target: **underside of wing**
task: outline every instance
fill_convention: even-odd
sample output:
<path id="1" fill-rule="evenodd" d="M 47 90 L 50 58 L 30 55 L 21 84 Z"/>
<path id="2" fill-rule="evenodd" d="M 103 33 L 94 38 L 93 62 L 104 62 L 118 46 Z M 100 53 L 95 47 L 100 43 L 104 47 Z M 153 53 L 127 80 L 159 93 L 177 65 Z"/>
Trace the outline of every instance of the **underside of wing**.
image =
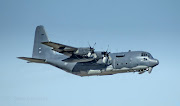
<path id="1" fill-rule="evenodd" d="M 75 58 L 69 57 L 71 58 L 68 58 L 61 61 L 70 62 L 86 62 L 93 61 L 95 59 L 93 58 Z"/>
<path id="2" fill-rule="evenodd" d="M 70 57 L 61 61 L 70 62 L 86 62 L 93 61 L 94 59 L 94 58 L 89 56 L 89 57 L 87 56 L 90 50 L 90 48 L 77 48 L 69 46 L 66 45 L 53 42 L 43 42 L 41 43 L 52 48 L 52 50 L 63 54 L 68 56 Z"/>
<path id="3" fill-rule="evenodd" d="M 61 44 L 53 42 L 42 42 L 42 44 L 46 45 L 53 48 L 51 49 L 57 52 L 61 53 L 68 56 L 71 56 L 73 53 L 74 52 L 78 50 L 78 48 L 73 47 Z"/>

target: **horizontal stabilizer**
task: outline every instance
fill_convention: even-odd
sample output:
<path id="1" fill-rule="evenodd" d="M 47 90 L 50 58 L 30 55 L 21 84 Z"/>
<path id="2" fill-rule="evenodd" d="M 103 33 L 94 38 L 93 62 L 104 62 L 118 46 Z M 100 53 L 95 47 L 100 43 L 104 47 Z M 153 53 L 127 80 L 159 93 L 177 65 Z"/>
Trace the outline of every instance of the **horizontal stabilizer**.
<path id="1" fill-rule="evenodd" d="M 46 63 L 44 59 L 31 58 L 25 57 L 17 57 L 20 59 L 27 60 L 29 64 L 31 62 L 40 63 Z"/>
<path id="2" fill-rule="evenodd" d="M 82 59 L 74 58 L 68 58 L 61 61 L 70 62 L 86 62 L 93 61 L 95 59 L 93 58 L 80 58 Z"/>

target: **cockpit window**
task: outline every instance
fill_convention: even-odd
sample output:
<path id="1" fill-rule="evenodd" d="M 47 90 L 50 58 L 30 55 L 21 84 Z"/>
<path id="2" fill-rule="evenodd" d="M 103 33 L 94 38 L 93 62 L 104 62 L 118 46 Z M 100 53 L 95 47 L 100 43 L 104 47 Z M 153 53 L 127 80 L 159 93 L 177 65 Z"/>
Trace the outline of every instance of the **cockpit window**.
<path id="1" fill-rule="evenodd" d="M 146 57 L 153 58 L 151 54 L 146 52 L 145 52 L 141 53 L 142 58 L 143 57 Z"/>
<path id="2" fill-rule="evenodd" d="M 145 53 L 142 53 L 141 56 L 145 56 Z"/>

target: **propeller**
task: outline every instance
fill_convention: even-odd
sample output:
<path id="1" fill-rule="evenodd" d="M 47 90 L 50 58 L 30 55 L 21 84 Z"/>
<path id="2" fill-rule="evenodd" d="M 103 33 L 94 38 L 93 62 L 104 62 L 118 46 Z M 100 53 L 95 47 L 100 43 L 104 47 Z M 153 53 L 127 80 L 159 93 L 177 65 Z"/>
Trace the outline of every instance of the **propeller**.
<path id="1" fill-rule="evenodd" d="M 88 57 L 91 57 L 94 52 L 95 49 L 94 48 L 96 44 L 96 41 L 93 46 L 92 48 L 91 46 L 88 41 L 89 48 L 90 52 L 89 50 Z"/>
<path id="2" fill-rule="evenodd" d="M 102 61 L 104 62 L 102 63 L 107 63 L 109 59 L 109 56 L 110 52 L 108 52 L 109 46 L 108 44 L 108 47 L 106 51 L 101 53 L 103 56 Z"/>

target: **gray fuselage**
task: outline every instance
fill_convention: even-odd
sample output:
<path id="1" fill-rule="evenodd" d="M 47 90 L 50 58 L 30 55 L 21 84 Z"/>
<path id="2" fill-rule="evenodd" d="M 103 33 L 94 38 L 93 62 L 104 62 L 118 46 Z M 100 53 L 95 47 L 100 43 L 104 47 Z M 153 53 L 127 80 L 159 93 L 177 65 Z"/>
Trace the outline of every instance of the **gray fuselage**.
<path id="1" fill-rule="evenodd" d="M 159 62 L 156 58 L 155 60 L 150 53 L 142 51 L 133 51 L 117 53 L 112 53 L 105 51 L 97 51 L 92 47 L 79 47 L 79 48 L 66 45 L 58 43 L 52 42 L 48 39 L 47 33 L 42 25 L 36 27 L 34 42 L 33 51 L 32 57 L 17 57 L 20 59 L 27 60 L 29 64 L 33 62 L 38 63 L 43 63 L 52 65 L 73 74 L 81 76 L 102 75 L 110 75 L 118 73 L 133 72 L 139 72 L 139 74 L 141 74 L 147 71 L 151 73 L 153 67 L 159 64 Z"/>
<path id="2" fill-rule="evenodd" d="M 150 67 L 153 67 L 159 64 L 159 62 L 156 58 L 155 60 L 150 53 L 142 51 L 131 51 L 127 52 L 115 53 L 110 53 L 109 56 L 108 64 L 103 63 L 101 58 L 97 61 L 83 62 L 76 62 L 70 63 L 62 61 L 60 60 L 62 60 L 69 57 L 62 55 L 58 55 L 53 58 L 51 58 L 47 59 L 47 63 L 62 69 L 70 73 L 81 76 L 100 75 L 110 75 L 118 73 L 133 72 L 141 72 L 148 71 L 149 66 Z"/>

